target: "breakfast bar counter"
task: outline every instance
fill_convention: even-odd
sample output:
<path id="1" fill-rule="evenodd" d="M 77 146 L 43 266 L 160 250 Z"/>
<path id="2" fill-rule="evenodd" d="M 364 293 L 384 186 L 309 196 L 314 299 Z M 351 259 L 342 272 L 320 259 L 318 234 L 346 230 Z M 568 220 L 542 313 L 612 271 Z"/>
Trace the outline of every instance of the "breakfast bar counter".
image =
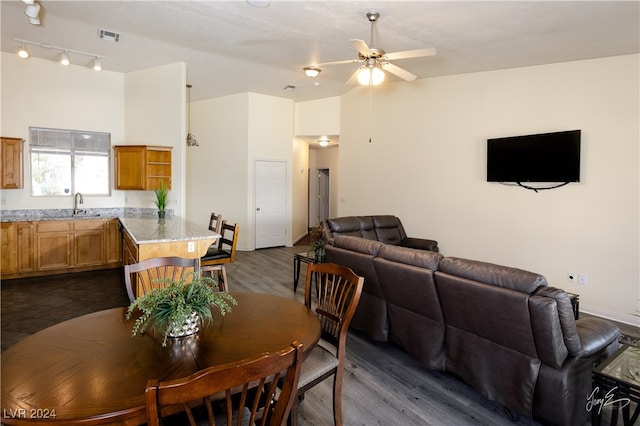
<path id="1" fill-rule="evenodd" d="M 135 263 L 153 257 L 178 256 L 188 258 L 199 258 L 206 254 L 208 248 L 220 237 L 218 233 L 211 231 L 205 226 L 196 224 L 179 217 L 160 219 L 156 218 L 120 217 L 119 219 L 122 226 L 123 244 L 123 260 L 125 264 Z"/>

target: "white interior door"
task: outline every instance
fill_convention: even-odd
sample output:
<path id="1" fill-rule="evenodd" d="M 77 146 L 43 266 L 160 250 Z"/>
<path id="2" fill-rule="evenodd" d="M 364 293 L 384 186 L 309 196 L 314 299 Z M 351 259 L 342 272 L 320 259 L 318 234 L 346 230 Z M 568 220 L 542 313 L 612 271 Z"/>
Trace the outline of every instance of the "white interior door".
<path id="1" fill-rule="evenodd" d="M 284 246 L 286 242 L 286 163 L 281 161 L 268 161 L 258 160 L 255 164 L 255 190 L 256 210 L 255 214 L 256 232 L 256 249 L 262 248 Z"/>

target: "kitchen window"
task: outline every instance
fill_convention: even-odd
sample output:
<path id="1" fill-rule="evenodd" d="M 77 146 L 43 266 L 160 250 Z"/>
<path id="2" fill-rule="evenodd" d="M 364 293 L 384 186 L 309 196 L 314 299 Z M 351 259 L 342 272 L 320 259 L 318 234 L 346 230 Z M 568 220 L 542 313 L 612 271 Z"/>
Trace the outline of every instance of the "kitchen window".
<path id="1" fill-rule="evenodd" d="M 110 133 L 104 133 L 30 127 L 31 185 L 31 195 L 36 196 L 73 196 L 77 191 L 85 195 L 110 195 Z"/>

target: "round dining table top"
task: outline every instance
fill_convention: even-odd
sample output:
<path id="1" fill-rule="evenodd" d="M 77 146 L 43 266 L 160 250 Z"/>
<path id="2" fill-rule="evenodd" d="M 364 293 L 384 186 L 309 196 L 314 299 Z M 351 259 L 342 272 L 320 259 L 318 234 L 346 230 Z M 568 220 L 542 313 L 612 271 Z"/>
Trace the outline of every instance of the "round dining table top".
<path id="1" fill-rule="evenodd" d="M 259 293 L 231 292 L 239 304 L 224 317 L 213 308 L 214 321 L 201 328 L 197 334 L 181 338 L 169 338 L 166 347 L 161 346 L 162 336 L 150 332 L 132 337 L 134 319 L 126 320 L 127 307 L 104 310 L 65 321 L 36 333 L 5 350 L 1 356 L 1 386 L 2 424 L 68 423 L 75 420 L 80 424 L 140 424 L 145 422 L 145 386 L 149 379 L 167 380 L 186 376 L 207 367 L 245 359 L 262 353 L 279 351 L 295 341 L 301 342 L 306 353 L 316 345 L 320 336 L 320 324 L 315 314 L 302 303 L 279 296 Z"/>

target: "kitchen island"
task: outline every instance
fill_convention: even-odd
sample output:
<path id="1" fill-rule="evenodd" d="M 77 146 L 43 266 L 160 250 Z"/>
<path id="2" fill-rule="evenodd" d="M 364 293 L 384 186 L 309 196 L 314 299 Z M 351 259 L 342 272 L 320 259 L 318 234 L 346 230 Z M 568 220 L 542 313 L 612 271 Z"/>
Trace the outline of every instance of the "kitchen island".
<path id="1" fill-rule="evenodd" d="M 166 218 L 166 219 L 130 217 L 119 217 L 122 227 L 123 245 L 123 260 L 124 264 L 136 263 L 146 259 L 156 257 L 177 256 L 187 258 L 199 258 L 205 255 L 210 245 L 214 243 L 221 235 L 209 230 L 207 227 L 190 222 L 179 217 Z"/>

